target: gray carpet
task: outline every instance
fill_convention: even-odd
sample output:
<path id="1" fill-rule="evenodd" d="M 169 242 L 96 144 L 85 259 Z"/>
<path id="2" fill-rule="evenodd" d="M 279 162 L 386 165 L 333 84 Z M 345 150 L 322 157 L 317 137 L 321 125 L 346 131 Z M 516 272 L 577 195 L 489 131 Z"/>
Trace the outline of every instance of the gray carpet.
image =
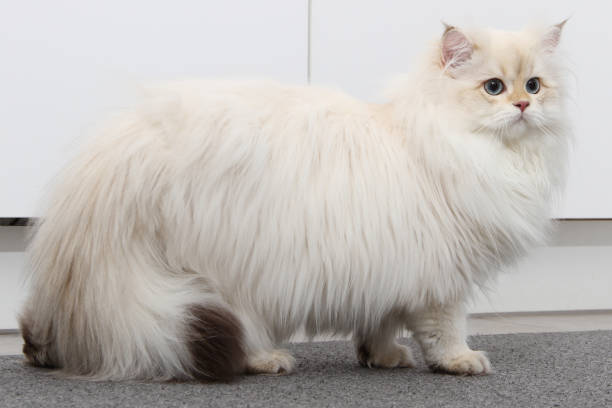
<path id="1" fill-rule="evenodd" d="M 479 377 L 457 377 L 430 373 L 419 359 L 419 368 L 389 370 L 360 368 L 350 343 L 341 341 L 292 345 L 288 347 L 294 352 L 298 362 L 298 372 L 288 376 L 244 376 L 230 384 L 168 383 L 98 383 L 54 379 L 44 371 L 23 365 L 21 356 L 0 357 L 0 407 L 64 406 L 69 407 L 183 407 L 200 406 L 223 407 L 292 407 L 309 406 L 342 407 L 346 406 L 395 407 L 612 407 L 612 331 L 594 331 L 590 332 L 475 336 L 469 342 L 473 348 L 487 350 L 495 369 L 495 374 Z"/>

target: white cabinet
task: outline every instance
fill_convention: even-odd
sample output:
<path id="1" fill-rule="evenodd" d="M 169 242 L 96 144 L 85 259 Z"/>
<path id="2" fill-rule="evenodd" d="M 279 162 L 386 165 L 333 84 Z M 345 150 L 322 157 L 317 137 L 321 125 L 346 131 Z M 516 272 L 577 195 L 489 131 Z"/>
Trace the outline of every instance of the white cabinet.
<path id="1" fill-rule="evenodd" d="M 131 102 L 137 96 L 139 84 L 150 81 L 192 77 L 263 77 L 301 83 L 306 83 L 308 8 L 307 0 L 212 1 L 182 0 L 162 2 L 142 0 L 109 0 L 97 2 L 72 0 L 38 1 L 25 0 L 3 3 L 0 14 L 0 148 L 2 152 L 0 163 L 0 217 L 29 217 L 38 215 L 37 203 L 45 185 L 75 150 L 82 138 L 88 136 L 99 122 Z"/>
<path id="2" fill-rule="evenodd" d="M 566 203 L 556 216 L 563 218 L 612 218 L 612 138 L 610 120 L 611 115 L 612 87 L 608 85 L 612 63 L 612 26 L 609 21 L 612 10 L 612 3 L 589 1 L 575 2 L 562 0 L 494 2 L 487 0 L 444 1 L 438 0 L 420 1 L 380 0 L 313 0 L 311 30 L 311 77 L 313 83 L 336 86 L 358 97 L 374 101 L 382 100 L 378 93 L 394 75 L 410 71 L 419 55 L 431 41 L 441 35 L 443 30 L 440 19 L 457 26 L 467 25 L 488 26 L 501 29 L 517 29 L 533 23 L 553 24 L 571 16 L 564 29 L 562 46 L 567 55 L 572 75 L 569 80 L 576 98 L 572 101 L 570 113 L 575 124 L 576 142 L 567 194 Z"/>

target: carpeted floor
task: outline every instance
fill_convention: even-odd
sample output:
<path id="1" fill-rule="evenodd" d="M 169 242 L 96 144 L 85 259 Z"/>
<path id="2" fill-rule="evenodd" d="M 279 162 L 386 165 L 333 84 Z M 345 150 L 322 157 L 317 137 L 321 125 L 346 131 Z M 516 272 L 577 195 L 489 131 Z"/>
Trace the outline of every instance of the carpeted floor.
<path id="1" fill-rule="evenodd" d="M 25 366 L 20 356 L 0 357 L 0 407 L 64 406 L 83 407 L 119 406 L 124 407 L 298 407 L 302 406 L 337 407 L 612 407 L 612 330 L 592 332 L 494 335 L 472 337 L 469 342 L 473 348 L 487 350 L 496 371 L 493 375 L 478 377 L 458 377 L 430 373 L 419 359 L 419 368 L 387 370 L 362 368 L 358 365 L 350 342 L 341 341 L 290 345 L 298 361 L 298 372 L 287 376 L 245 376 L 229 384 L 173 383 L 97 383 L 56 379 L 45 374 L 44 370 Z"/>

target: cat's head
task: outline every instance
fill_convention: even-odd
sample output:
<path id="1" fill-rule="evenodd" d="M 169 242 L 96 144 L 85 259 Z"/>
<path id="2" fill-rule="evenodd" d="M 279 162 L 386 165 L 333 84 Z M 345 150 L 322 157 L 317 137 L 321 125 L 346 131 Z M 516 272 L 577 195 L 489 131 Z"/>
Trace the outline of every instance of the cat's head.
<path id="1" fill-rule="evenodd" d="M 448 25 L 436 50 L 445 97 L 449 102 L 458 108 L 469 130 L 490 134 L 509 140 L 517 139 L 535 133 L 553 133 L 556 126 L 564 121 L 563 100 L 564 94 L 562 74 L 556 53 L 564 22 L 545 29 L 534 29 L 517 32 L 486 30 L 465 31 Z"/>

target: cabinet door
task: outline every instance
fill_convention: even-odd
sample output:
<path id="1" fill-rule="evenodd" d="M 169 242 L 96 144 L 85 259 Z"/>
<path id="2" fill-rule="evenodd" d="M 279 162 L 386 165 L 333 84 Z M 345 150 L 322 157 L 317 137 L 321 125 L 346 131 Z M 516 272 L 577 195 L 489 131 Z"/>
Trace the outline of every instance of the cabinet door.
<path id="1" fill-rule="evenodd" d="M 358 97 L 373 101 L 383 100 L 379 93 L 387 80 L 397 74 L 408 72 L 414 67 L 416 59 L 432 41 L 443 33 L 441 20 L 456 26 L 487 26 L 503 29 L 517 29 L 534 23 L 553 24 L 571 16 L 564 29 L 562 45 L 570 69 L 569 84 L 573 96 L 569 112 L 575 127 L 576 143 L 571 160 L 571 169 L 565 202 L 555 215 L 561 218 L 612 218 L 612 138 L 610 134 L 610 102 L 612 98 L 612 86 L 607 85 L 612 58 L 608 50 L 612 50 L 612 25 L 608 22 L 612 11 L 612 3 L 585 1 L 579 3 L 561 0 L 496 2 L 485 0 L 444 1 L 434 0 L 421 2 L 388 0 L 369 1 L 359 0 L 312 1 L 312 48 L 311 77 L 313 83 L 337 86 Z"/>
<path id="2" fill-rule="evenodd" d="M 136 98 L 140 85 L 151 81 L 195 77 L 262 77 L 301 83 L 306 83 L 308 8 L 307 0 L 212 1 L 180 0 L 169 2 L 155 2 L 143 0 L 111 0 L 92 2 L 74 0 L 36 1 L 4 1 L 0 15 L 0 147 L 3 153 L 0 162 L 0 217 L 37 217 L 37 203 L 46 184 L 100 121 Z"/>

